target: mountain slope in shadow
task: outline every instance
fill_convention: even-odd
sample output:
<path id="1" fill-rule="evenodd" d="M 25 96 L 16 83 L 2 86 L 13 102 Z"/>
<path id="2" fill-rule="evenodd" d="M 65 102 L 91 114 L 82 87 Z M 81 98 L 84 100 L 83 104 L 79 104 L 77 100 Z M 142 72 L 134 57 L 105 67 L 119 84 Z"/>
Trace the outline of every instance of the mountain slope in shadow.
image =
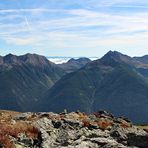
<path id="1" fill-rule="evenodd" d="M 77 71 L 69 74 L 65 76 L 60 80 L 45 94 L 43 104 L 45 111 L 49 110 L 57 112 L 60 112 L 66 109 L 70 111 L 78 110 L 90 113 L 98 110 L 99 109 L 105 109 L 112 112 L 116 115 L 120 116 L 123 115 L 128 117 L 137 123 L 148 123 L 148 86 L 147 77 L 141 73 L 140 74 L 139 68 L 146 68 L 146 65 L 132 58 L 117 52 L 113 52 L 109 51 L 104 57 L 99 60 L 93 61 L 89 63 L 84 67 Z"/>

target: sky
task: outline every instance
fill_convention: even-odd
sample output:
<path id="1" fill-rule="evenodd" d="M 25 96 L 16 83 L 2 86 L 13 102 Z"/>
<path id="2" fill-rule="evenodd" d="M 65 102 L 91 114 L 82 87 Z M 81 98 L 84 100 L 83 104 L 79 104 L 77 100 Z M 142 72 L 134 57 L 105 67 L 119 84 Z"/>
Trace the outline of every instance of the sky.
<path id="1" fill-rule="evenodd" d="M 47 56 L 84 56 L 89 57 L 91 56 L 100 57 L 110 50 L 115 50 L 131 56 L 140 56 L 148 54 L 148 0 L 0 0 L 0 55 L 5 55 L 9 53 L 20 55 L 27 53 L 35 53 Z"/>

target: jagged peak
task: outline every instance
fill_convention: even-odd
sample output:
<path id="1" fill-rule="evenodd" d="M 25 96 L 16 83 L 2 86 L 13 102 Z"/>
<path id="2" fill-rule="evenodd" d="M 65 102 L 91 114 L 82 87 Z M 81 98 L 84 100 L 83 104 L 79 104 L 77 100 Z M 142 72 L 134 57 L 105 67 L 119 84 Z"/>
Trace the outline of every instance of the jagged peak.
<path id="1" fill-rule="evenodd" d="M 111 51 L 111 50 L 105 54 L 102 58 L 106 57 L 110 57 L 115 58 L 122 56 L 127 56 L 117 51 Z"/>
<path id="2" fill-rule="evenodd" d="M 104 55 L 104 56 L 99 60 L 105 64 L 114 65 L 116 65 L 118 63 L 128 63 L 129 64 L 134 62 L 132 58 L 117 51 L 110 51 Z"/>
<path id="3" fill-rule="evenodd" d="M 91 62 L 89 65 L 93 65 L 97 66 L 100 65 L 98 66 L 102 65 L 105 66 L 109 66 L 113 67 L 118 65 L 122 63 L 122 64 L 137 65 L 138 63 L 138 62 L 129 56 L 128 56 L 117 51 L 111 51 L 111 50 L 105 54 L 102 58 Z"/>

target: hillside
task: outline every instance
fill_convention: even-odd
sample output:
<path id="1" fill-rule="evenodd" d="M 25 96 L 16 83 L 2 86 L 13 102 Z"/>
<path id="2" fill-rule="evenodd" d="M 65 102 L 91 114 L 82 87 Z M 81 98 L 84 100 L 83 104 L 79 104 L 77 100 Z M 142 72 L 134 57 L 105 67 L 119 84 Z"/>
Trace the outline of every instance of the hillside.
<path id="1" fill-rule="evenodd" d="M 22 111 L 39 111 L 41 107 L 43 95 L 64 75 L 69 72 L 78 70 L 79 68 L 83 67 L 86 63 L 90 61 L 89 59 L 85 58 L 75 60 L 73 59 L 69 60 L 68 63 L 67 63 L 60 65 L 52 63 L 43 56 L 38 55 L 34 54 L 28 54 L 20 56 L 12 55 L 13 54 L 9 54 L 5 56 L 4 57 L 0 56 L 0 109 L 4 109 Z"/>
<path id="2" fill-rule="evenodd" d="M 65 73 L 62 69 L 57 66 L 46 59 L 45 57 L 34 54 L 28 54 L 21 56 L 17 56 L 10 54 L 0 58 L 0 108 L 2 109 L 6 109 L 22 111 L 33 111 L 37 110 L 36 106 L 44 93 L 50 88 L 54 85 L 54 83 L 62 77 Z"/>
<path id="3" fill-rule="evenodd" d="M 148 123 L 148 86 L 148 64 L 139 57 L 137 58 L 133 58 L 115 51 L 110 51 L 100 59 L 92 61 L 86 58 L 77 59 L 77 60 L 72 59 L 62 65 L 52 63 L 44 57 L 36 54 L 28 54 L 21 56 L 17 56 L 10 54 L 0 58 L 0 108 L 4 109 L 20 111 L 49 111 L 60 112 L 66 109 L 69 111 L 79 110 L 88 113 L 94 112 L 100 109 L 111 111 L 118 116 L 126 116 L 136 123 L 145 124 L 143 123 Z"/>
<path id="4" fill-rule="evenodd" d="M 77 71 L 69 74 L 65 76 L 61 79 L 50 89 L 48 93 L 45 94 L 43 104 L 45 112 L 48 105 L 48 110 L 59 112 L 66 108 L 69 111 L 73 111 L 78 109 L 78 110 L 90 113 L 91 112 L 97 111 L 97 109 L 105 109 L 112 112 L 116 115 L 119 116 L 123 115 L 129 117 L 133 121 L 137 123 L 148 123 L 148 89 L 147 75 L 140 71 L 139 69 L 145 69 L 147 72 L 147 66 L 132 58 L 117 52 L 112 52 L 110 51 L 103 57 L 99 60 L 93 61 L 89 63 L 84 67 Z"/>

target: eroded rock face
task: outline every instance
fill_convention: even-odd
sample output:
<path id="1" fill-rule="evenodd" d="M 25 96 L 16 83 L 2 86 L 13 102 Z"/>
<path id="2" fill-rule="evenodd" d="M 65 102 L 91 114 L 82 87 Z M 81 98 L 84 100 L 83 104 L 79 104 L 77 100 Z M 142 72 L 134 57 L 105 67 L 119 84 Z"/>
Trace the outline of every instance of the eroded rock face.
<path id="1" fill-rule="evenodd" d="M 145 131 L 134 126 L 128 119 L 122 118 L 116 118 L 111 114 L 105 111 L 100 111 L 100 112 L 89 115 L 79 112 L 66 113 L 56 114 L 51 112 L 49 113 L 19 113 L 12 116 L 13 117 L 8 116 L 7 123 L 10 130 L 8 132 L 5 127 L 0 129 L 0 133 L 6 133 L 6 135 L 2 135 L 7 139 L 7 143 L 1 140 L 5 139 L 0 138 L 0 144 L 3 147 L 11 147 L 6 145 L 9 141 L 12 146 L 20 148 L 26 148 L 24 147 L 35 148 L 148 148 L 148 133 Z M 10 131 L 15 128 L 15 132 Z M 5 113 L 0 118 L 4 117 Z M 0 123 L 4 126 L 4 124 Z"/>

